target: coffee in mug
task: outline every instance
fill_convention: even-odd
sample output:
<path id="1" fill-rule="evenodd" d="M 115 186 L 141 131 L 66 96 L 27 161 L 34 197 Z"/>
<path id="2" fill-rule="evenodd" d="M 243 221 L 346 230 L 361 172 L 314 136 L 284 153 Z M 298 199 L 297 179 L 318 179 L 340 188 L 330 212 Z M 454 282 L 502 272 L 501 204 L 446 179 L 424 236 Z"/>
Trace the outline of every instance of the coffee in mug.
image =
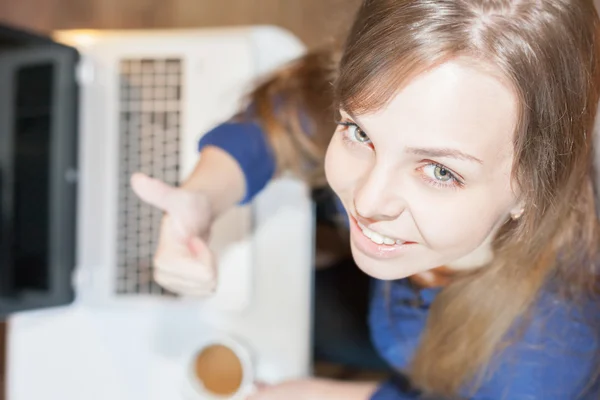
<path id="1" fill-rule="evenodd" d="M 243 376 L 243 367 L 241 361 L 234 351 L 222 344 L 214 344 L 205 348 L 196 356 L 195 363 L 195 374 L 197 379 L 202 383 L 204 387 L 209 393 L 221 396 L 230 396 L 238 392 L 242 384 Z"/>
<path id="2" fill-rule="evenodd" d="M 226 399 L 232 399 L 243 398 L 250 393 L 253 388 L 253 377 L 250 358 L 245 348 L 237 342 L 230 339 L 218 339 L 210 342 L 201 348 L 194 356 L 191 365 L 191 374 L 198 392 L 205 398 Z"/>

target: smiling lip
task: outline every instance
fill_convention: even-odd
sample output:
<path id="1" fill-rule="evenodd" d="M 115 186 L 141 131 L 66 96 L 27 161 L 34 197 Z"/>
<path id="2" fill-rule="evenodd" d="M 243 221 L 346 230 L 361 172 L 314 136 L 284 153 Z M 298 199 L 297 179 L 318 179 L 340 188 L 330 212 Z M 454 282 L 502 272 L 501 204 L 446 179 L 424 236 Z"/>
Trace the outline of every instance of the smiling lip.
<path id="1" fill-rule="evenodd" d="M 416 244 L 415 242 L 404 242 L 401 244 L 388 245 L 384 244 L 377 244 L 364 235 L 355 218 L 350 215 L 350 222 L 351 240 L 360 251 L 372 258 L 387 259 L 398 257 Z"/>

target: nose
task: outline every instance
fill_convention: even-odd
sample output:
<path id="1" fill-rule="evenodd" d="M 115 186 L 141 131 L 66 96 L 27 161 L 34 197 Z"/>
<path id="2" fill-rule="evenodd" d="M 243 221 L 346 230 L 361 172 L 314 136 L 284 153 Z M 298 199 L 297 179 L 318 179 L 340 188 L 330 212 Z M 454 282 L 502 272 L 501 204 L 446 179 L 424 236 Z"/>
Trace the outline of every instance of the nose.
<path id="1" fill-rule="evenodd" d="M 360 217 L 370 220 L 387 221 L 397 219 L 406 208 L 406 204 L 405 199 L 398 193 L 399 181 L 395 179 L 397 175 L 391 171 L 387 171 L 382 167 L 375 165 L 371 171 L 364 178 L 357 187 L 354 199 L 355 210 Z"/>

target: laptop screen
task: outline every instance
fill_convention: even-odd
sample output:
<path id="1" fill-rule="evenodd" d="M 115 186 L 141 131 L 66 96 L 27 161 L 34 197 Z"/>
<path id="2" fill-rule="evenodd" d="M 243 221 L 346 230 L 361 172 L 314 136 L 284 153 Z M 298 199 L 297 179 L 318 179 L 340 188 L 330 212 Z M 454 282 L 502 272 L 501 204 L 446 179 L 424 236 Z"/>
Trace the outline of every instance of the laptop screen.
<path id="1" fill-rule="evenodd" d="M 69 302 L 73 296 L 70 277 L 75 261 L 75 183 L 72 178 L 76 167 L 77 143 L 77 86 L 75 80 L 76 51 L 18 31 L 2 28 L 0 32 L 0 202 L 2 212 L 0 222 L 0 316 L 23 310 L 54 306 Z"/>

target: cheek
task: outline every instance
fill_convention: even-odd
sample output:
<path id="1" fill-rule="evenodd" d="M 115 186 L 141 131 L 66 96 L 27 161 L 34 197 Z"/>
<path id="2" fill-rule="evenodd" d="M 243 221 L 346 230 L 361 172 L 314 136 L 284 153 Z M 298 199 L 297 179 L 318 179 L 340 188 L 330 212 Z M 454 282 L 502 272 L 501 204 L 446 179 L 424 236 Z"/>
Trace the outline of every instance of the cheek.
<path id="1" fill-rule="evenodd" d="M 488 238 L 505 219 L 507 205 L 502 201 L 498 203 L 498 198 L 493 199 L 488 192 L 482 191 L 478 193 L 469 193 L 463 197 L 455 193 L 453 200 L 440 202 L 432 196 L 428 198 L 424 198 L 414 204 L 411 208 L 414 220 L 425 241 L 432 250 L 451 253 L 458 256 L 465 254 L 478 247 Z"/>
<path id="2" fill-rule="evenodd" d="M 357 174 L 357 170 L 358 166 L 354 165 L 350 156 L 344 147 L 343 143 L 336 137 L 340 135 L 334 135 L 334 136 L 328 147 L 325 159 L 325 172 L 327 181 L 334 192 L 341 198 L 347 197 L 347 193 L 351 193 L 355 185 Z"/>

